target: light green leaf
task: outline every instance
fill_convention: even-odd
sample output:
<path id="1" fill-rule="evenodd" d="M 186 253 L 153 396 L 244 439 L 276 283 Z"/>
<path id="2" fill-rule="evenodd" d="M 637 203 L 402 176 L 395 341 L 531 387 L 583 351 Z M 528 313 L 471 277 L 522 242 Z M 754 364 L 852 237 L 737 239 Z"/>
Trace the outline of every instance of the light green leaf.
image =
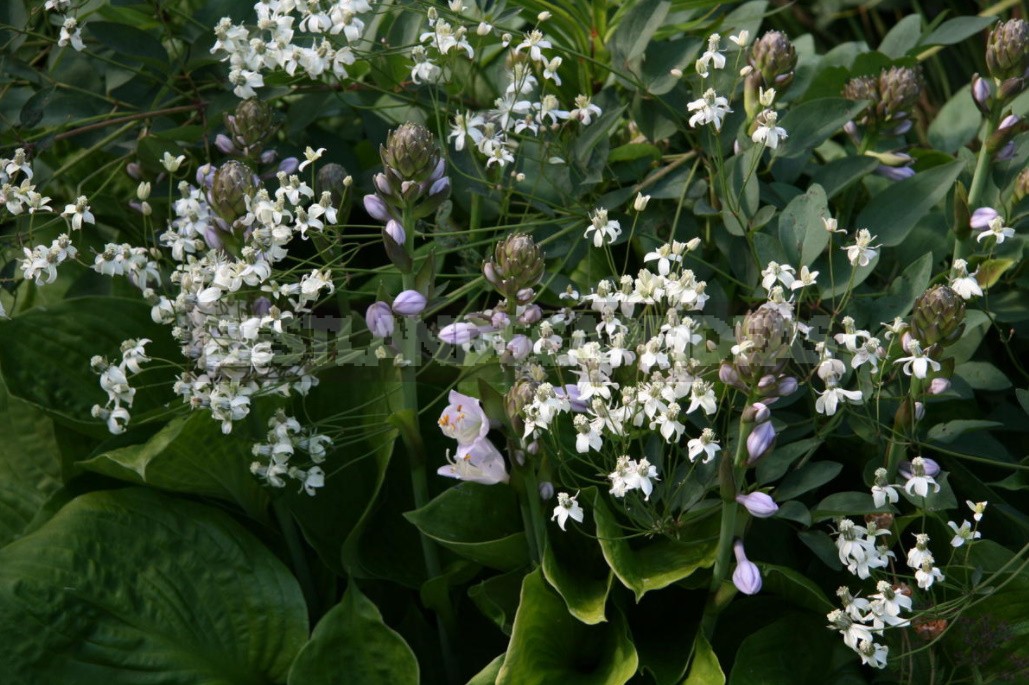
<path id="1" fill-rule="evenodd" d="M 470 679 L 466 685 L 495 685 L 498 676 L 502 665 L 504 661 L 505 655 L 501 654 L 495 658 L 478 673 Z"/>
<path id="2" fill-rule="evenodd" d="M 975 390 L 1000 391 L 1010 388 L 1012 384 L 1007 375 L 990 362 L 982 361 L 971 361 L 958 365 L 955 369 L 955 375 L 960 376 Z"/>
<path id="3" fill-rule="evenodd" d="M 237 435 L 222 435 L 219 423 L 206 414 L 193 413 L 173 420 L 145 443 L 115 449 L 79 463 L 82 468 L 138 484 L 144 484 L 172 491 L 219 498 L 237 503 L 252 516 L 259 517 L 268 504 L 267 492 L 249 470 L 252 442 Z"/>
<path id="4" fill-rule="evenodd" d="M 671 6 L 670 0 L 644 0 L 631 7 L 618 24 L 608 42 L 608 48 L 611 53 L 612 65 L 631 70 L 632 62 L 643 54 L 651 38 L 663 23 Z"/>
<path id="5" fill-rule="evenodd" d="M 829 243 L 830 235 L 826 229 L 822 219 L 830 216 L 826 194 L 820 185 L 813 183 L 805 193 L 794 198 L 781 213 L 779 219 L 779 238 L 786 253 L 790 264 L 798 269 L 802 266 L 810 266 L 814 260 L 825 248 Z"/>
<path id="6" fill-rule="evenodd" d="M 358 683 L 370 685 L 417 685 L 419 681 L 419 666 L 414 654 L 402 637 L 384 623 L 377 607 L 351 581 L 341 602 L 333 608 L 321 619 L 289 670 L 288 685 L 337 685 L 341 683 Z"/>
<path id="7" fill-rule="evenodd" d="M 890 283 L 885 296 L 879 296 L 862 301 L 869 313 L 870 319 L 878 321 L 889 321 L 895 317 L 907 314 L 911 309 L 917 297 L 924 292 L 930 281 L 933 261 L 933 253 L 925 253 L 918 259 L 908 265 L 901 274 Z"/>
<path id="8" fill-rule="evenodd" d="M 875 507 L 871 494 L 867 492 L 837 492 L 823 499 L 814 509 L 812 513 L 812 520 L 817 521 L 840 516 L 853 516 L 884 511 L 889 511 Z"/>
<path id="9" fill-rule="evenodd" d="M 840 192 L 876 169 L 879 163 L 875 158 L 865 155 L 847 156 L 834 160 L 817 170 L 812 177 L 813 182 L 822 186 L 828 199 L 832 199 Z"/>
<path id="10" fill-rule="evenodd" d="M 763 580 L 763 590 L 787 599 L 797 606 L 818 613 L 826 613 L 834 608 L 834 604 L 826 596 L 817 584 L 801 573 L 791 568 L 772 564 L 761 563 L 760 567 Z"/>
<path id="11" fill-rule="evenodd" d="M 943 45 L 952 45 L 958 43 L 979 33 L 988 27 L 996 21 L 995 16 L 963 16 L 950 19 L 945 21 L 921 40 L 920 46 Z"/>
<path id="12" fill-rule="evenodd" d="M 775 481 L 784 475 L 792 463 L 803 456 L 812 452 L 820 446 L 824 440 L 820 438 L 815 437 L 793 442 L 773 450 L 771 454 L 761 459 L 756 468 L 757 479 L 759 484 L 764 485 Z"/>
<path id="13" fill-rule="evenodd" d="M 663 538 L 651 541 L 641 542 L 628 540 L 600 494 L 594 498 L 594 518 L 603 555 L 613 572 L 624 585 L 635 593 L 637 601 L 648 591 L 660 589 L 689 576 L 699 569 L 713 566 L 716 557 L 718 517 L 708 516 L 681 533 L 680 541 Z"/>
<path id="14" fill-rule="evenodd" d="M 699 631 L 694 642 L 693 654 L 688 675 L 681 685 L 724 685 L 725 677 L 717 657 L 703 632 Z"/>
<path id="15" fill-rule="evenodd" d="M 563 600 L 543 581 L 541 571 L 537 570 L 525 577 L 509 646 L 496 685 L 549 685 L 553 683 L 592 685 L 623 685 L 636 673 L 638 658 L 627 631 L 625 622 L 620 613 L 614 612 L 611 622 L 595 626 L 588 626 L 578 621 L 567 612 Z"/>
<path id="16" fill-rule="evenodd" d="M 0 653 L 0 668 L 11 683 L 103 683 L 110 685 L 153 683 L 210 683 L 247 685 L 282 682 L 307 633 L 306 607 L 297 581 L 269 550 L 229 516 L 209 507 L 168 497 L 151 490 L 127 489 L 87 494 L 72 501 L 38 530 L 0 550 L 0 638 L 5 646 Z"/>
<path id="17" fill-rule="evenodd" d="M 799 469 L 788 474 L 775 491 L 775 499 L 782 501 L 788 500 L 810 491 L 830 481 L 838 475 L 842 469 L 842 464 L 830 461 L 814 461 L 806 464 Z"/>
<path id="18" fill-rule="evenodd" d="M 469 588 L 467 593 L 481 613 L 492 621 L 506 634 L 510 635 L 514 617 L 518 607 L 520 591 L 525 571 L 520 568 L 506 573 L 489 578 Z"/>
<path id="19" fill-rule="evenodd" d="M 976 270 L 976 280 L 983 289 L 989 288 L 996 284 L 1002 275 L 1013 266 L 1018 263 L 1016 260 L 1007 258 L 996 258 L 986 260 L 980 264 Z"/>
<path id="20" fill-rule="evenodd" d="M 903 56 L 918 44 L 921 33 L 921 25 L 922 19 L 919 13 L 913 13 L 903 18 L 892 27 L 879 45 L 878 52 L 895 59 Z"/>
<path id="21" fill-rule="evenodd" d="M 854 222 L 855 227 L 868 229 L 884 245 L 890 247 L 900 244 L 919 220 L 946 196 L 963 169 L 964 162 L 953 162 L 921 172 L 910 178 L 889 185 L 867 203 Z"/>
<path id="22" fill-rule="evenodd" d="M 542 571 L 547 581 L 564 599 L 571 614 L 584 623 L 592 625 L 605 621 L 605 606 L 612 579 L 612 572 L 606 564 L 596 541 L 576 529 L 571 529 L 563 532 L 552 527 L 542 564 Z"/>
<path id="23" fill-rule="evenodd" d="M 772 155 L 783 157 L 797 157 L 808 153 L 842 128 L 844 124 L 854 118 L 864 107 L 864 102 L 855 102 L 839 97 L 821 98 L 804 102 L 790 109 L 780 123 L 785 128 L 790 136 L 785 145 L 780 146 Z"/>
<path id="24" fill-rule="evenodd" d="M 463 482 L 445 491 L 420 509 L 406 513 L 405 517 L 424 533 L 452 551 L 481 564 L 501 570 L 515 569 L 527 562 L 527 549 L 517 502 L 512 488 L 501 485 L 491 486 L 468 482 Z"/>
<path id="25" fill-rule="evenodd" d="M 933 148 L 951 155 L 974 139 L 982 123 L 983 116 L 973 101 L 970 90 L 970 86 L 966 85 L 948 100 L 933 119 L 927 131 L 929 141 Z"/>
<path id="26" fill-rule="evenodd" d="M 942 443 L 951 443 L 964 433 L 982 430 L 1003 425 L 1002 423 L 994 421 L 980 420 L 959 420 L 950 421 L 932 426 L 927 433 L 927 439 Z"/>

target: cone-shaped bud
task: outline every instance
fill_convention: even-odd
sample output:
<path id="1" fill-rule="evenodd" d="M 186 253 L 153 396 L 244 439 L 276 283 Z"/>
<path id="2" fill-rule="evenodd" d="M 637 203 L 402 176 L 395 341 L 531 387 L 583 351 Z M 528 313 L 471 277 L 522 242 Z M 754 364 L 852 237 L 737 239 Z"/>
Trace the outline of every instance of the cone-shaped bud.
<path id="1" fill-rule="evenodd" d="M 977 73 L 973 75 L 971 85 L 971 92 L 973 100 L 979 110 L 984 114 L 990 114 L 990 103 L 992 96 L 992 87 L 989 81 L 983 78 Z"/>
<path id="2" fill-rule="evenodd" d="M 256 190 L 252 170 L 245 164 L 236 160 L 228 160 L 214 173 L 210 195 L 210 204 L 222 218 L 230 223 L 247 212 L 247 198 L 252 197 Z"/>
<path id="3" fill-rule="evenodd" d="M 1021 171 L 1014 184 L 1014 199 L 1016 203 L 1021 201 L 1024 197 L 1029 196 L 1029 167 Z"/>
<path id="4" fill-rule="evenodd" d="M 516 299 L 519 291 L 530 288 L 539 282 L 544 270 L 544 255 L 531 237 L 525 234 L 516 233 L 509 236 L 497 244 L 494 253 L 494 258 L 483 263 L 483 273 L 488 282 L 496 288 L 498 292 L 506 297 Z"/>
<path id="5" fill-rule="evenodd" d="M 338 163 L 329 163 L 320 167 L 316 176 L 316 186 L 318 195 L 326 191 L 330 193 L 333 206 L 338 207 L 342 201 L 346 186 L 345 181 L 348 175 L 346 169 Z"/>
<path id="6" fill-rule="evenodd" d="M 536 385 L 528 380 L 519 380 L 512 386 L 504 396 L 504 406 L 506 415 L 514 428 L 520 435 L 524 430 L 524 425 L 521 414 L 524 407 L 534 399 Z"/>
<path id="7" fill-rule="evenodd" d="M 763 306 L 758 309 L 745 315 L 742 321 L 737 324 L 735 332 L 738 351 L 735 362 L 736 368 L 741 377 L 746 377 L 753 381 L 770 374 L 778 374 L 786 364 L 789 341 L 788 323 L 775 306 Z"/>
<path id="8" fill-rule="evenodd" d="M 239 103 L 233 115 L 226 117 L 226 125 L 235 141 L 244 148 L 250 148 L 259 147 L 277 128 L 274 112 L 269 105 L 256 98 L 250 98 Z"/>
<path id="9" fill-rule="evenodd" d="M 945 346 L 957 341 L 964 329 L 965 305 L 963 298 L 948 286 L 940 284 L 926 291 L 919 297 L 914 306 L 911 324 L 912 335 L 927 347 L 938 344 Z"/>
<path id="10" fill-rule="evenodd" d="M 750 55 L 750 64 L 756 73 L 760 73 L 765 87 L 775 87 L 778 93 L 783 93 L 792 81 L 797 61 L 796 50 L 784 33 L 777 31 L 768 31 L 754 42 Z"/>
<path id="11" fill-rule="evenodd" d="M 440 158 L 432 133 L 424 126 L 414 123 L 406 123 L 388 133 L 386 144 L 380 147 L 380 156 L 384 167 L 395 175 L 401 181 L 410 181 L 419 182 L 427 180 L 436 168 Z"/>
<path id="12" fill-rule="evenodd" d="M 986 61 L 990 74 L 998 80 L 1023 77 L 1029 66 L 1029 22 L 1023 19 L 1012 19 L 1005 22 L 998 23 L 991 32 L 987 40 Z"/>
<path id="13" fill-rule="evenodd" d="M 919 99 L 922 89 L 922 80 L 919 70 L 908 67 L 892 67 L 880 73 L 879 82 L 879 101 L 876 106 L 878 119 L 883 122 L 887 122 L 908 117 Z"/>
<path id="14" fill-rule="evenodd" d="M 392 304 L 392 311 L 397 314 L 402 316 L 411 317 L 419 315 L 425 308 L 427 301 L 426 297 L 415 289 L 402 291 L 394 300 Z"/>

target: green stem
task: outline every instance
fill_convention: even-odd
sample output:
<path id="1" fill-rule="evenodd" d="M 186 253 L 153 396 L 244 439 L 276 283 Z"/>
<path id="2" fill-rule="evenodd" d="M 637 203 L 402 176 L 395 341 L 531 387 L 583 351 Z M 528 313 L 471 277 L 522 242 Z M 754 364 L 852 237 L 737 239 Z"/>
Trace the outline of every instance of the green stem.
<path id="1" fill-rule="evenodd" d="M 989 175 L 990 160 L 993 152 L 989 150 L 988 141 L 996 129 L 998 122 L 998 114 L 991 114 L 987 120 L 984 131 L 975 169 L 968 194 L 968 202 L 969 212 L 975 211 L 980 201 Z M 956 236 L 951 261 L 960 258 L 965 254 L 965 245 L 971 238 L 961 239 Z"/>

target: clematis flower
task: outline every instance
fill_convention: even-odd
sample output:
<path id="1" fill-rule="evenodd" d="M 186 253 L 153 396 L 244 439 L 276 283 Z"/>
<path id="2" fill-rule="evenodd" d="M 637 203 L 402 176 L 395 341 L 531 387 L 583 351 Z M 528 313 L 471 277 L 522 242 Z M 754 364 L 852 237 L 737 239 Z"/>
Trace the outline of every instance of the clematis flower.
<path id="1" fill-rule="evenodd" d="M 562 492 L 557 494 L 558 503 L 553 512 L 552 520 L 556 519 L 561 530 L 564 531 L 566 522 L 570 518 L 580 523 L 583 521 L 584 513 L 577 501 L 578 493 L 572 495 Z"/>

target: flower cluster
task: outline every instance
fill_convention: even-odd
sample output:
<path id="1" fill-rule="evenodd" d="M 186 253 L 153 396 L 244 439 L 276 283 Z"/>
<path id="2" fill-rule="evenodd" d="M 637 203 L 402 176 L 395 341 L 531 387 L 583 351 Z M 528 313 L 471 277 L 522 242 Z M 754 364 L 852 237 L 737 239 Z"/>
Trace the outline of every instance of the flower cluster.
<path id="1" fill-rule="evenodd" d="M 298 421 L 280 410 L 268 422 L 267 442 L 255 444 L 252 449 L 254 456 L 261 457 L 266 461 L 254 461 L 250 468 L 251 472 L 265 480 L 269 485 L 280 488 L 285 486 L 284 477 L 290 477 L 301 484 L 301 489 L 309 495 L 314 495 L 317 488 L 323 487 L 325 474 L 320 465 L 325 461 L 327 449 L 333 441 L 327 436 L 304 430 Z M 306 453 L 313 465 L 305 469 L 290 465 L 290 461 L 298 450 Z"/>
<path id="2" fill-rule="evenodd" d="M 132 406 L 136 392 L 129 382 L 129 377 L 140 373 L 142 364 L 150 361 L 145 352 L 145 347 L 151 340 L 144 338 L 138 340 L 132 339 L 124 341 L 121 346 L 122 360 L 118 365 L 113 365 L 101 356 L 94 356 L 91 360 L 92 369 L 100 374 L 100 386 L 108 394 L 108 401 L 105 406 L 94 405 L 92 409 L 93 417 L 106 421 L 109 431 L 113 434 L 122 434 L 131 417 L 127 409 Z"/>
<path id="3" fill-rule="evenodd" d="M 448 463 L 437 471 L 440 475 L 483 484 L 495 484 L 509 481 L 503 457 L 487 436 L 490 426 L 489 420 L 481 406 L 479 400 L 452 390 L 449 395 L 449 404 L 442 413 L 438 421 L 441 430 L 446 436 L 455 440 L 457 444 L 455 457 L 451 459 L 448 451 Z"/>
<path id="4" fill-rule="evenodd" d="M 58 22 L 61 27 L 57 46 L 64 47 L 70 45 L 76 52 L 81 52 L 85 47 L 81 34 L 81 28 L 76 17 L 66 14 L 71 8 L 71 0 L 47 0 L 44 5 L 44 11 L 59 13 Z"/>

